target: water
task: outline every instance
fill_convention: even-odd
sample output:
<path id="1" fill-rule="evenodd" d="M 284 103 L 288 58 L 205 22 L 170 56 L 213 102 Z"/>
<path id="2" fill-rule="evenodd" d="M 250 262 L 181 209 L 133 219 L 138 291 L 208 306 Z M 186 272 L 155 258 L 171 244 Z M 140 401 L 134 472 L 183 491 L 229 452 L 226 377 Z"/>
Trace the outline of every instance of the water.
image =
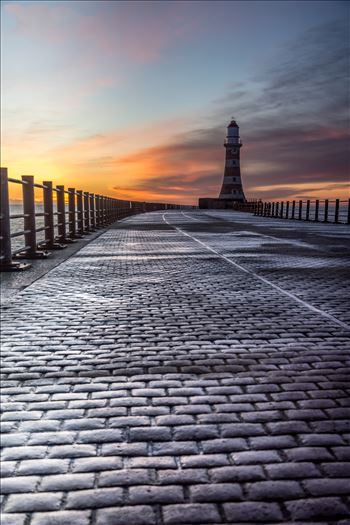
<path id="1" fill-rule="evenodd" d="M 25 230 L 24 229 L 24 218 L 17 218 L 15 219 L 11 219 L 10 223 L 11 227 L 11 234 Z M 11 239 L 11 246 L 12 252 L 16 251 L 25 246 L 24 235 L 22 235 L 15 237 Z M 23 214 L 23 208 L 22 204 L 10 204 L 10 215 L 18 215 Z M 44 217 L 36 217 L 36 228 L 44 227 Z M 37 233 L 37 243 L 45 241 L 45 231 L 41 231 Z M 36 209 L 36 213 L 43 213 L 43 204 L 36 204 L 35 211 Z M 55 235 L 58 234 L 56 226 L 55 231 Z M 58 211 L 54 206 L 54 212 Z M 55 222 L 57 222 L 57 215 L 55 218 Z"/>

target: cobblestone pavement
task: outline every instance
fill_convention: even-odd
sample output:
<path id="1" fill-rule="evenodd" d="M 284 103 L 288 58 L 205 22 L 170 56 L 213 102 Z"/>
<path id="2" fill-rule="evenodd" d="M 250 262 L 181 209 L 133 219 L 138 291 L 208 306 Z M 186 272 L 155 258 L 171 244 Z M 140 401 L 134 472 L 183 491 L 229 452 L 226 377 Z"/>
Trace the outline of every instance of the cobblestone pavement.
<path id="1" fill-rule="evenodd" d="M 13 298 L 3 310 L 3 378 L 2 525 L 163 525 L 276 523 L 291 524 L 349 524 L 350 463 L 349 430 L 349 320 L 346 266 L 350 253 L 346 226 L 310 224 L 253 217 L 247 214 L 227 212 L 176 211 L 135 216 L 119 223 Z"/>

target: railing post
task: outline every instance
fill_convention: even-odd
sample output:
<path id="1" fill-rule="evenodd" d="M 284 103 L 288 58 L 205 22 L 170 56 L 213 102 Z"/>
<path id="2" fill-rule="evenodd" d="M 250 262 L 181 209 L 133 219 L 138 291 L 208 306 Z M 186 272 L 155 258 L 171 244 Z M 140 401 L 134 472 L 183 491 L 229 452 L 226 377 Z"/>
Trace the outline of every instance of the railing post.
<path id="1" fill-rule="evenodd" d="M 324 215 L 324 221 L 322 222 L 328 222 L 328 217 L 329 203 L 328 199 L 325 200 Z"/>
<path id="2" fill-rule="evenodd" d="M 80 189 L 76 191 L 77 199 L 77 220 L 78 234 L 83 236 L 84 232 L 84 227 L 83 206 L 83 193 Z"/>
<path id="3" fill-rule="evenodd" d="M 347 224 L 350 224 L 350 199 L 348 199 L 348 209 L 347 220 Z"/>
<path id="4" fill-rule="evenodd" d="M 279 214 L 279 202 L 276 203 L 275 214 L 275 218 L 278 218 Z"/>
<path id="5" fill-rule="evenodd" d="M 280 214 L 280 218 L 283 219 L 284 202 L 284 201 L 281 202 Z"/>
<path id="6" fill-rule="evenodd" d="M 107 199 L 104 195 L 102 198 L 102 216 L 103 226 L 107 226 Z"/>
<path id="7" fill-rule="evenodd" d="M 69 241 L 66 237 L 66 223 L 65 196 L 64 185 L 57 185 L 56 188 L 57 201 L 58 223 L 58 241 L 63 243 Z"/>
<path id="8" fill-rule="evenodd" d="M 34 195 L 34 177 L 30 175 L 24 175 L 22 178 L 23 203 L 24 225 L 24 230 L 25 248 L 23 251 L 16 255 L 17 258 L 40 259 L 48 257 L 49 252 L 40 250 L 37 249 L 36 230 L 35 202 Z"/>
<path id="9" fill-rule="evenodd" d="M 319 218 L 319 200 L 316 200 L 315 203 L 315 210 L 314 221 L 317 222 L 318 222 Z"/>
<path id="10" fill-rule="evenodd" d="M 295 213 L 296 203 L 294 199 L 292 202 L 292 208 L 291 219 L 294 220 L 295 218 Z"/>
<path id="11" fill-rule="evenodd" d="M 299 200 L 299 205 L 298 216 L 298 220 L 302 220 L 302 200 Z"/>
<path id="12" fill-rule="evenodd" d="M 305 220 L 308 221 L 310 220 L 310 200 L 307 200 L 306 209 L 306 216 Z"/>
<path id="13" fill-rule="evenodd" d="M 96 229 L 96 225 L 95 206 L 95 195 L 92 193 L 90 193 L 90 220 L 91 228 L 94 232 Z"/>
<path id="14" fill-rule="evenodd" d="M 289 212 L 290 202 L 288 201 L 286 201 L 286 209 L 285 218 L 288 219 L 289 217 Z"/>
<path id="15" fill-rule="evenodd" d="M 112 209 L 112 198 L 108 198 L 109 204 L 109 223 L 112 223 L 113 222 Z"/>
<path id="16" fill-rule="evenodd" d="M 335 204 L 335 208 L 334 223 L 339 223 L 339 199 L 336 199 Z"/>
<path id="17" fill-rule="evenodd" d="M 84 215 L 83 213 L 84 221 L 84 233 L 89 233 L 90 231 L 89 203 L 89 196 L 88 192 L 84 192 L 83 194 L 84 206 Z"/>
<path id="18" fill-rule="evenodd" d="M 48 249 L 61 249 L 65 247 L 65 246 L 55 241 L 54 226 L 53 196 L 52 183 L 51 181 L 43 181 L 43 200 L 44 216 L 45 236 L 45 240 L 42 246 Z"/>
<path id="19" fill-rule="evenodd" d="M 10 213 L 10 206 L 8 186 L 8 173 L 7 168 L 1 168 L 1 181 L 0 204 L 0 212 L 1 216 L 0 223 L 1 248 L 0 271 L 19 271 L 28 269 L 31 265 L 28 263 L 21 263 L 12 261 L 11 236 Z"/>
<path id="20" fill-rule="evenodd" d="M 272 202 L 272 206 L 271 217 L 274 217 L 275 207 L 275 202 Z"/>
<path id="21" fill-rule="evenodd" d="M 96 218 L 96 227 L 99 228 L 101 227 L 100 207 L 100 197 L 99 195 L 95 195 L 95 200 Z"/>
<path id="22" fill-rule="evenodd" d="M 72 239 L 79 237 L 79 235 L 77 235 L 76 226 L 76 216 L 75 195 L 75 188 L 68 188 L 68 221 L 69 227 L 68 229 L 69 233 L 69 237 Z"/>

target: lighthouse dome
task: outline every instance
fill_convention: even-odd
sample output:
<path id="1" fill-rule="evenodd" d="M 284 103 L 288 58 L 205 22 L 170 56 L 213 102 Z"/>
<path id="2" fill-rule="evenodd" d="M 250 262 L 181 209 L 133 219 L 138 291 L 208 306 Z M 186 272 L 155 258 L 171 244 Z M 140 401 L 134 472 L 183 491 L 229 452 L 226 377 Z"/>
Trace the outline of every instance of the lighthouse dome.
<path id="1" fill-rule="evenodd" d="M 233 118 L 228 126 L 228 128 L 237 128 L 239 127 L 237 123 Z"/>
<path id="2" fill-rule="evenodd" d="M 232 118 L 230 123 L 227 127 L 227 133 L 226 142 L 231 143 L 238 143 L 239 141 L 239 128 L 236 121 Z"/>

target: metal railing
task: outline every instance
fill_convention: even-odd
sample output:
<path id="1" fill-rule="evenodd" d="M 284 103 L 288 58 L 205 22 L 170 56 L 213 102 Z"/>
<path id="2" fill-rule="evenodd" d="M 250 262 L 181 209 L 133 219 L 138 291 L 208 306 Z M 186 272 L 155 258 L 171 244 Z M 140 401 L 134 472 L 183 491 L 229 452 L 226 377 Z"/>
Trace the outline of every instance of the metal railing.
<path id="1" fill-rule="evenodd" d="M 323 200 L 317 200 L 313 201 L 309 200 L 305 201 L 301 200 L 270 202 L 265 202 L 259 201 L 254 204 L 254 215 L 257 216 L 304 221 L 343 224 L 350 224 L 350 199 L 346 200 L 342 200 L 338 199 L 332 200 L 327 199 Z"/>
<path id="2" fill-rule="evenodd" d="M 47 258 L 50 254 L 50 250 L 64 249 L 68 243 L 73 243 L 84 235 L 105 227 L 121 219 L 134 214 L 157 210 L 172 209 L 195 208 L 194 206 L 121 200 L 76 189 L 71 187 L 67 189 L 62 185 L 53 186 L 52 181 L 45 181 L 41 184 L 35 183 L 34 176 L 28 175 L 22 176 L 21 180 L 8 177 L 8 168 L 1 168 L 0 223 L 0 238 L 1 242 L 0 259 L 0 271 L 24 270 L 32 266 L 27 262 L 18 262 L 19 259 L 40 259 Z M 9 191 L 9 183 L 22 185 L 22 197 L 23 213 L 11 214 Z M 42 212 L 38 212 L 35 200 L 35 188 L 42 189 Z M 11 220 L 23 219 L 23 230 L 13 232 L 11 226 Z M 12 238 L 24 237 L 24 245 L 12 251 Z M 37 235 L 40 231 L 44 233 L 44 241 L 38 242 Z M 37 218 L 43 218 L 43 226 L 37 226 Z M 56 202 L 56 212 L 53 206 Z"/>

